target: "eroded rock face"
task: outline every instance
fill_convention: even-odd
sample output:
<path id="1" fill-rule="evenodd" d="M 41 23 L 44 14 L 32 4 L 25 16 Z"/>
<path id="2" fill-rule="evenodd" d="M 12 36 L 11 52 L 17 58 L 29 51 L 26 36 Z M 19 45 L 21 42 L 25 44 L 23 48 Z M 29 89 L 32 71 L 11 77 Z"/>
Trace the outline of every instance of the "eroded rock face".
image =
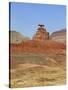
<path id="1" fill-rule="evenodd" d="M 10 42 L 8 43 L 13 44 L 19 44 L 23 42 L 24 41 L 30 40 L 29 39 L 29 38 L 16 31 L 9 31 L 10 37 Z"/>
<path id="2" fill-rule="evenodd" d="M 53 32 L 50 37 L 52 40 L 66 44 L 66 29 L 61 29 L 61 30 Z"/>
<path id="3" fill-rule="evenodd" d="M 49 34 L 44 27 L 44 25 L 37 25 L 39 26 L 38 30 L 34 35 L 32 39 L 35 40 L 40 40 L 38 41 L 43 40 L 48 40 L 49 38 Z"/>

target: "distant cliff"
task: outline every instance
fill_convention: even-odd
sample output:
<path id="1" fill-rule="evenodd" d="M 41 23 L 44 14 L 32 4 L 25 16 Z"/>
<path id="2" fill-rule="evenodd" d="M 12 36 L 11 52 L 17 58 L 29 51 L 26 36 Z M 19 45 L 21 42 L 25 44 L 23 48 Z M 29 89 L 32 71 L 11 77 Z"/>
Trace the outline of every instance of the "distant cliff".
<path id="1" fill-rule="evenodd" d="M 9 31 L 10 36 L 9 34 L 10 38 L 10 43 L 21 43 L 23 41 L 29 40 L 29 38 L 24 36 L 18 32 L 14 31 Z"/>
<path id="2" fill-rule="evenodd" d="M 61 29 L 63 30 L 59 30 L 52 33 L 50 37 L 52 40 L 59 42 L 66 43 L 66 29 Z"/>

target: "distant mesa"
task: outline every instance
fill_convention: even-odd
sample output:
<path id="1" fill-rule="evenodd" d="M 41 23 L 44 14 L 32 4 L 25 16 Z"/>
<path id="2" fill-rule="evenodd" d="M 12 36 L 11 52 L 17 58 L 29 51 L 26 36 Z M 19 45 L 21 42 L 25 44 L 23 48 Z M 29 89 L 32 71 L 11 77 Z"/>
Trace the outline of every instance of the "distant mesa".
<path id="1" fill-rule="evenodd" d="M 29 38 L 16 31 L 11 31 L 9 32 L 10 34 L 10 43 L 13 44 L 18 44 L 23 42 L 24 41 L 30 40 L 29 39 Z"/>
<path id="2" fill-rule="evenodd" d="M 41 41 L 45 40 L 48 40 L 49 38 L 49 32 L 45 31 L 47 30 L 45 29 L 43 24 L 39 24 L 38 27 L 39 25 L 38 30 L 34 35 L 32 39 L 33 40 L 40 40 L 38 41 L 43 40 Z"/>
<path id="3" fill-rule="evenodd" d="M 50 38 L 55 41 L 60 42 L 65 44 L 66 42 L 66 29 L 62 29 L 57 31 L 56 31 L 51 34 Z"/>

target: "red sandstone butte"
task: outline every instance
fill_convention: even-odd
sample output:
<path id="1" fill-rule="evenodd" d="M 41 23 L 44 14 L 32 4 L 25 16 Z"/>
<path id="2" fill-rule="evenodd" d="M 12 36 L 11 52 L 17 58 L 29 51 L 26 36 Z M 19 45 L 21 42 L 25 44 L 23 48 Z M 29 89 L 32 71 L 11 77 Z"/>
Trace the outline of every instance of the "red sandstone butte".
<path id="1" fill-rule="evenodd" d="M 44 27 L 44 25 L 40 25 L 39 23 L 38 27 L 39 25 L 38 32 L 37 30 L 36 35 L 35 33 L 32 39 L 35 40 L 48 40 L 49 38 L 49 34 Z"/>

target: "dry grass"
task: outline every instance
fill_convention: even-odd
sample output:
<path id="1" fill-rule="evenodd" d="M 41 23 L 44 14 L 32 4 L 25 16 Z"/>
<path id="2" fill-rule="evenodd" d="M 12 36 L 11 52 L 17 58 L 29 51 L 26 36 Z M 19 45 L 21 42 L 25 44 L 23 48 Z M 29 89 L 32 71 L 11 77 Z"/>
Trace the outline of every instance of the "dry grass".
<path id="1" fill-rule="evenodd" d="M 65 62 L 65 55 L 56 55 L 52 54 L 48 55 L 41 55 L 33 53 L 23 53 L 25 54 L 21 54 L 15 55 L 14 53 L 11 57 L 11 62 L 10 75 L 11 73 L 10 79 L 10 83 L 12 88 L 17 87 L 25 87 L 40 86 L 47 86 L 58 85 L 62 85 L 66 83 L 66 77 Z"/>

